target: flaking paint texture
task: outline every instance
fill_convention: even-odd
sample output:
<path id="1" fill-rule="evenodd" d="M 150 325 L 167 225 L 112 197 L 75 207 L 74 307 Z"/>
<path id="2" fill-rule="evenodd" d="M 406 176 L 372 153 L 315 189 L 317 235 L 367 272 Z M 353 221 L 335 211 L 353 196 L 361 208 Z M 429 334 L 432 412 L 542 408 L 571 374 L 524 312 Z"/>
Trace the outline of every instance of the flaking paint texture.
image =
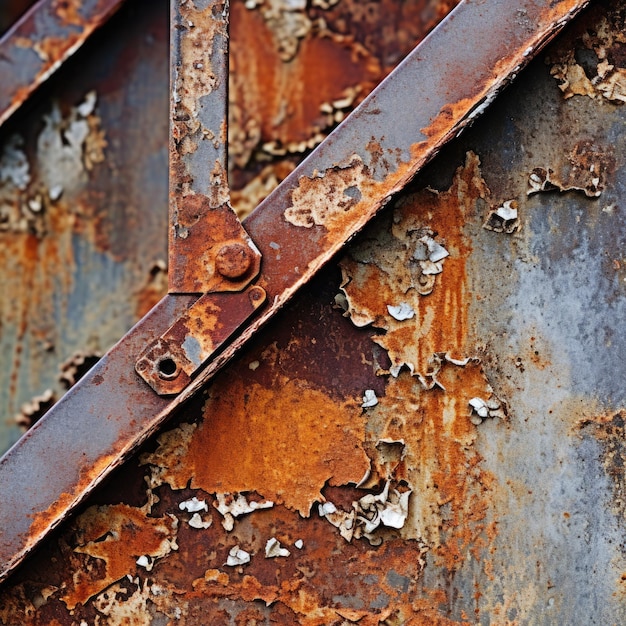
<path id="1" fill-rule="evenodd" d="M 0 590 L 0 619 L 3 624 L 302 624 L 306 625 L 603 624 L 625 623 L 624 466 L 623 318 L 626 313 L 623 194 L 624 113 L 620 105 L 579 94 L 565 99 L 543 58 L 538 60 L 467 135 L 451 146 L 366 229 L 334 264 L 163 432 L 128 463 Z M 495 211 L 514 201 L 519 221 L 512 231 L 484 228 Z M 528 195 L 530 174 L 539 167 L 559 173 L 561 183 Z M 270 13 L 300 11 L 269 2 L 262 19 L 276 29 L 291 18 Z M 594 164 L 601 165 L 601 194 L 585 193 Z M 276 539 L 290 555 L 267 558 L 266 545 Z M 309 32 L 279 49 L 298 55 Z M 202 503 L 199 528 L 186 504 L 194 497 Z M 595 31 L 599 16 L 593 13 L 575 27 Z M 550 58 L 569 41 L 566 37 L 547 53 Z M 373 391 L 377 403 L 363 402 L 366 390 Z M 337 175 L 343 195 L 351 185 Z"/>

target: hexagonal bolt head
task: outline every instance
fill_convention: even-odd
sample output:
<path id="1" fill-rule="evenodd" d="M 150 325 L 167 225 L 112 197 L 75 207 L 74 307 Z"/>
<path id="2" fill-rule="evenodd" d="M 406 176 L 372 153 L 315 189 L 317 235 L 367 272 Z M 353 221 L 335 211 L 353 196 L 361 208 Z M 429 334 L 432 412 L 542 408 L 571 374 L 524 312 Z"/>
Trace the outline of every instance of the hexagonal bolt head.
<path id="1" fill-rule="evenodd" d="M 253 263 L 253 252 L 247 245 L 238 243 L 226 244 L 221 248 L 216 256 L 215 263 L 216 271 L 225 278 L 232 279 L 236 279 L 240 278 L 247 273 Z"/>

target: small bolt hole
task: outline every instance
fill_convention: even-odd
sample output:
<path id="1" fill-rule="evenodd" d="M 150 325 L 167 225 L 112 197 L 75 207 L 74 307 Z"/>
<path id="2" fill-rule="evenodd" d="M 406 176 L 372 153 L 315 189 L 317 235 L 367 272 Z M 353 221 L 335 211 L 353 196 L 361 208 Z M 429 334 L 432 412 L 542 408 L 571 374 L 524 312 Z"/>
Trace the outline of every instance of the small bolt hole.
<path id="1" fill-rule="evenodd" d="M 175 361 L 171 358 L 166 358 L 159 361 L 158 366 L 159 374 L 163 377 L 169 378 L 175 375 L 177 371 L 177 366 Z"/>

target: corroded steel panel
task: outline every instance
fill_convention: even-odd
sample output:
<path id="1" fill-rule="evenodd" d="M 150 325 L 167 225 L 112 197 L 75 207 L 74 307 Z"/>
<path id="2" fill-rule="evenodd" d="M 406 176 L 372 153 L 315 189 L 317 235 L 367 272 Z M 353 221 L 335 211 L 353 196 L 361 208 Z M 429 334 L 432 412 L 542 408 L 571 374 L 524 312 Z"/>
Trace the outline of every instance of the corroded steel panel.
<path id="1" fill-rule="evenodd" d="M 385 624 L 623 624 L 626 620 L 624 522 L 624 317 L 626 313 L 624 185 L 626 181 L 624 122 L 624 6 L 598 2 L 505 93 L 467 134 L 450 145 L 353 243 L 346 253 L 287 308 L 205 392 L 183 409 L 173 423 L 112 477 L 111 481 L 10 580 L 0 596 L 0 620 L 7 624 L 304 624 L 308 625 Z"/>
<path id="2" fill-rule="evenodd" d="M 123 0 L 39 0 L 0 40 L 0 81 L 2 88 L 0 95 L 0 125 L 4 123 L 29 97 L 46 80 L 70 57 L 80 48 L 93 32 L 109 19 L 118 9 Z"/>
<path id="3" fill-rule="evenodd" d="M 133 374 L 139 343 L 160 334 L 173 323 L 189 300 L 172 296 L 164 299 L 122 339 L 83 380 L 0 460 L 0 479 L 6 507 L 0 510 L 1 525 L 5 528 L 0 550 L 3 577 L 115 468 L 167 419 L 174 410 L 199 391 L 295 294 L 309 283 L 313 276 L 452 138 L 472 122 L 540 48 L 585 5 L 584 0 L 563 0 L 556 4 L 537 4 L 526 0 L 515 8 L 494 0 L 481 6 L 463 3 L 395 69 L 358 109 L 271 194 L 244 223 L 265 258 L 257 286 L 266 291 L 268 305 L 192 379 L 189 385 L 167 405 L 159 401 Z M 427 232 L 421 243 L 427 250 L 423 274 L 433 275 L 447 253 Z M 465 82 L 459 82 L 455 68 L 457 41 L 482 41 L 464 56 Z M 419 107 L 408 113 L 399 102 L 399 94 L 406 95 L 409 84 Z M 80 437 L 68 440 L 59 434 L 73 428 L 80 418 L 81 433 L 89 433 L 89 442 Z M 220 297 L 205 293 L 203 299 L 214 311 L 227 310 Z M 48 485 L 52 453 L 62 468 Z M 501 57 L 501 47 L 488 38 L 508 39 L 507 54 Z M 212 328 L 199 325 L 198 332 L 211 336 Z M 159 370 L 165 377 L 171 372 L 172 353 L 167 368 Z M 363 136 L 372 137 L 363 147 Z"/>

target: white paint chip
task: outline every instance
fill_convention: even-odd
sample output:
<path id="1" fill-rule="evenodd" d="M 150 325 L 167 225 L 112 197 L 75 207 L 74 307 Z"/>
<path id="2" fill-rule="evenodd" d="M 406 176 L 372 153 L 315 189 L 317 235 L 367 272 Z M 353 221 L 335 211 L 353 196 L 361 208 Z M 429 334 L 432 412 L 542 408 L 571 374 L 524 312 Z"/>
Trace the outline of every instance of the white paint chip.
<path id="1" fill-rule="evenodd" d="M 302 539 L 299 539 L 295 541 L 294 546 L 299 550 L 300 550 L 304 547 L 304 543 Z"/>
<path id="2" fill-rule="evenodd" d="M 402 321 L 414 318 L 415 312 L 413 309 L 408 303 L 403 302 L 398 305 L 387 305 L 387 309 L 390 315 L 395 319 L 399 321 Z"/>
<path id="3" fill-rule="evenodd" d="M 193 528 L 200 529 L 205 529 L 209 528 L 212 524 L 212 518 L 208 518 L 205 522 L 199 513 L 194 513 L 188 522 L 188 525 Z"/>
<path id="4" fill-rule="evenodd" d="M 261 509 L 273 508 L 274 503 L 270 501 L 260 501 L 262 502 L 252 501 L 248 502 L 244 494 L 216 494 L 217 503 L 213 505 L 224 518 L 222 522 L 223 527 L 229 532 L 234 528 L 234 518 Z"/>
<path id="5" fill-rule="evenodd" d="M 136 564 L 141 567 L 145 568 L 147 571 L 151 571 L 153 567 L 154 562 L 152 558 L 150 556 L 146 555 L 142 555 L 136 560 Z"/>
<path id="6" fill-rule="evenodd" d="M 251 559 L 251 555 L 247 552 L 241 549 L 240 549 L 239 545 L 235 545 L 229 552 L 227 559 L 226 566 L 234 567 L 245 564 L 249 563 Z"/>
<path id="7" fill-rule="evenodd" d="M 64 190 L 62 185 L 56 185 L 51 188 L 50 188 L 48 193 L 50 200 L 54 202 L 58 200 L 62 195 Z"/>
<path id="8" fill-rule="evenodd" d="M 208 507 L 205 500 L 199 500 L 195 497 L 190 499 L 179 503 L 179 509 L 185 511 L 192 513 L 203 511 L 208 511 Z"/>
<path id="9" fill-rule="evenodd" d="M 376 395 L 374 390 L 370 389 L 366 389 L 364 393 L 362 404 L 362 408 L 370 408 L 376 406 L 378 403 L 378 399 Z"/>
<path id="10" fill-rule="evenodd" d="M 325 502 L 325 503 L 318 505 L 318 510 L 320 517 L 324 517 L 330 514 L 336 513 L 337 509 L 335 505 L 331 502 Z"/>
<path id="11" fill-rule="evenodd" d="M 92 90 L 86 94 L 85 99 L 81 104 L 77 106 L 77 111 L 81 116 L 85 118 L 92 114 L 95 108 L 97 101 L 97 96 L 96 92 Z"/>
<path id="12" fill-rule="evenodd" d="M 279 541 L 275 538 L 270 538 L 267 542 L 265 548 L 265 558 L 287 557 L 291 555 L 288 549 L 282 547 Z"/>

